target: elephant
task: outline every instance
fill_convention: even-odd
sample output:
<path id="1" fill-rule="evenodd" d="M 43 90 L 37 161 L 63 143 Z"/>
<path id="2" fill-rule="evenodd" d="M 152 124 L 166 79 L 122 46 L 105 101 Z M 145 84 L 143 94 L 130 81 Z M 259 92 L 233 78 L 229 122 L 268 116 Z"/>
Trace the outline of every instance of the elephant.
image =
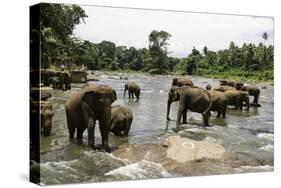
<path id="1" fill-rule="evenodd" d="M 257 105 L 258 105 L 258 102 L 260 93 L 260 89 L 256 86 L 244 86 L 240 89 L 243 91 L 245 91 L 249 92 L 249 93 L 250 96 L 254 96 L 253 102 L 251 102 Z"/>
<path id="2" fill-rule="evenodd" d="M 54 90 L 55 89 L 60 89 L 62 84 L 61 83 L 61 78 L 58 76 L 54 76 L 49 78 L 49 83 L 51 83 Z"/>
<path id="3" fill-rule="evenodd" d="M 122 106 L 118 105 L 113 105 L 111 111 L 111 132 L 112 132 L 117 136 L 128 136 L 129 131 L 133 120 L 133 114 L 131 110 L 127 107 Z"/>
<path id="4" fill-rule="evenodd" d="M 123 97 L 125 97 L 126 91 L 128 90 L 129 95 L 129 99 L 132 99 L 130 98 L 134 99 L 134 94 L 138 100 L 140 95 L 140 90 L 141 90 L 139 86 L 140 85 L 138 85 L 134 82 L 127 82 L 125 85 L 124 93 Z"/>
<path id="5" fill-rule="evenodd" d="M 213 90 L 224 92 L 228 91 L 229 90 L 237 90 L 235 88 L 231 86 L 224 85 L 222 86 L 214 87 Z"/>
<path id="6" fill-rule="evenodd" d="M 245 102 L 247 107 L 247 111 L 249 111 L 250 104 L 249 101 L 249 93 L 245 91 L 231 90 L 227 91 L 225 93 L 229 100 L 229 104 L 227 105 L 231 105 L 236 107 L 234 108 L 237 109 L 239 108 L 241 111 L 243 108 L 243 102 Z"/>
<path id="7" fill-rule="evenodd" d="M 217 118 L 220 118 L 222 114 L 223 119 L 224 118 L 226 117 L 226 112 L 229 101 L 229 100 L 225 93 L 220 91 L 212 90 L 210 85 L 207 85 L 206 88 L 209 93 L 211 97 L 212 102 L 212 106 L 210 110 L 211 111 L 217 111 Z"/>
<path id="8" fill-rule="evenodd" d="M 124 76 L 120 76 L 119 79 L 122 80 L 128 80 L 128 77 Z"/>
<path id="9" fill-rule="evenodd" d="M 178 130 L 180 125 L 180 121 L 182 117 L 183 119 L 183 123 L 186 123 L 186 118 L 187 110 L 189 110 L 193 112 L 201 113 L 204 119 L 204 126 L 209 126 L 209 121 L 208 123 L 209 116 L 209 112 L 211 108 L 212 104 L 212 102 L 210 94 L 205 90 L 201 88 L 194 86 L 185 86 L 183 87 L 173 87 L 170 89 L 167 108 L 167 120 L 170 120 L 169 115 L 170 107 L 171 103 L 175 101 L 179 101 L 179 107 L 177 115 L 176 128 L 176 130 Z"/>
<path id="10" fill-rule="evenodd" d="M 42 101 L 46 101 L 53 96 L 49 93 L 41 93 L 41 98 L 40 96 L 41 100 Z"/>
<path id="11" fill-rule="evenodd" d="M 57 72 L 45 70 L 41 70 L 40 73 L 41 78 L 41 82 L 42 82 L 44 86 L 49 86 L 50 84 L 50 78 L 54 76 L 57 76 L 56 73 Z"/>
<path id="12" fill-rule="evenodd" d="M 84 130 L 88 128 L 88 145 L 95 148 L 95 137 L 94 139 L 95 131 L 95 126 L 97 119 L 99 122 L 99 126 L 101 134 L 102 140 L 102 145 L 104 150 L 108 152 L 111 151 L 109 144 L 108 138 L 110 130 L 111 112 L 111 105 L 117 98 L 116 92 L 110 86 L 104 85 L 94 86 L 96 85 L 89 85 L 72 94 L 65 104 L 65 108 L 68 128 L 70 136 L 68 137 L 72 140 L 74 137 L 75 131 L 77 128 L 77 138 L 78 144 L 81 144 Z M 92 123 L 88 123 L 90 119 L 92 119 Z"/>
<path id="13" fill-rule="evenodd" d="M 219 80 L 220 84 L 220 86 L 229 86 L 233 87 L 238 90 L 240 90 L 242 86 L 243 88 L 244 84 L 244 83 L 233 80 Z"/>
<path id="14" fill-rule="evenodd" d="M 176 86 L 180 87 L 185 86 L 193 86 L 193 83 L 190 79 L 182 77 L 176 77 L 178 78 L 174 78 L 172 82 L 172 86 Z"/>
<path id="15" fill-rule="evenodd" d="M 64 74 L 64 82 L 63 82 L 65 86 L 64 89 L 67 90 L 71 90 L 71 74 L 66 72 Z"/>
<path id="16" fill-rule="evenodd" d="M 235 89 L 240 90 L 241 90 L 241 89 L 244 85 L 244 83 L 240 82 L 236 82 L 234 86 Z"/>
<path id="17" fill-rule="evenodd" d="M 61 86 L 62 91 L 63 90 L 71 90 L 71 74 L 66 72 L 60 72 L 59 74 Z"/>
<path id="18" fill-rule="evenodd" d="M 52 119 L 54 114 L 53 111 L 52 104 L 48 102 L 44 102 L 46 103 L 42 103 L 42 108 L 40 113 L 41 115 L 41 131 L 44 137 L 45 136 L 50 136 L 52 127 Z"/>
<path id="19" fill-rule="evenodd" d="M 220 84 L 218 85 L 223 86 L 229 86 L 234 87 L 236 82 L 235 80 L 219 80 L 219 82 Z"/>

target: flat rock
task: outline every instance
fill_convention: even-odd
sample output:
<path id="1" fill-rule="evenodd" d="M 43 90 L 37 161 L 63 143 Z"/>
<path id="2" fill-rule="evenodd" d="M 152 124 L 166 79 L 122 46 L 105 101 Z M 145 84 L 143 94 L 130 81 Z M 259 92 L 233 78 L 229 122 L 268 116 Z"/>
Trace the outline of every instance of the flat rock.
<path id="1" fill-rule="evenodd" d="M 197 141 L 182 137 L 178 135 L 176 136 L 171 136 L 165 139 L 158 143 L 138 144 L 132 144 L 122 148 L 116 149 L 112 154 L 116 157 L 124 160 L 124 159 L 133 163 L 139 162 L 144 160 L 154 162 L 161 165 L 165 169 L 170 173 L 175 174 L 179 176 L 204 175 L 219 174 L 234 173 L 232 166 L 232 162 L 228 162 L 227 158 L 228 156 L 223 146 L 204 141 Z"/>
<path id="2" fill-rule="evenodd" d="M 90 74 L 88 75 L 87 76 L 87 81 L 99 81 L 99 79 L 96 75 Z"/>
<path id="3" fill-rule="evenodd" d="M 224 158 L 225 151 L 224 147 L 218 144 L 206 142 L 207 141 L 197 141 L 186 138 L 179 136 L 170 136 L 164 140 L 160 143 L 152 144 L 136 144 L 128 145 L 127 147 L 118 149 L 112 153 L 113 155 L 120 158 L 129 160 L 135 162 L 143 160 L 147 160 L 160 163 L 165 163 L 172 160 L 177 163 L 181 163 L 200 160 L 205 159 L 216 160 Z"/>
<path id="4" fill-rule="evenodd" d="M 181 163 L 182 162 L 192 161 L 196 160 L 200 160 L 204 158 L 211 159 L 222 159 L 224 155 L 225 151 L 225 150 L 222 145 L 201 141 L 195 141 L 187 138 L 183 138 L 179 136 L 172 136 L 168 138 L 167 137 L 168 146 L 167 153 L 167 157 Z"/>

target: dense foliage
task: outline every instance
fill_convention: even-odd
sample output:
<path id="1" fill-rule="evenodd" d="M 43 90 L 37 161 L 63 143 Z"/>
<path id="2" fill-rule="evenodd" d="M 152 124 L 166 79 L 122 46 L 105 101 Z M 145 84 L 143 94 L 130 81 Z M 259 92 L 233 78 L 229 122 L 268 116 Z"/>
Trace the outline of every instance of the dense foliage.
<path id="1" fill-rule="evenodd" d="M 40 7 L 40 21 L 41 49 L 42 51 L 41 58 L 42 56 L 41 67 L 45 68 L 50 66 L 50 64 L 61 64 L 65 62 L 69 62 L 73 60 L 72 54 L 75 52 L 75 45 L 78 40 L 71 35 L 76 24 L 77 26 L 87 16 L 84 10 L 80 7 L 75 5 L 71 5 L 51 4 L 43 3 Z"/>
<path id="2" fill-rule="evenodd" d="M 226 77 L 230 76 L 248 78 L 253 78 L 259 80 L 273 80 L 274 46 L 265 44 L 269 34 L 265 33 L 261 33 L 261 39 L 264 42 L 257 45 L 253 44 L 244 44 L 239 47 L 234 42 L 230 42 L 229 48 L 217 51 L 212 51 L 206 46 L 200 51 L 194 47 L 191 53 L 183 58 L 179 58 L 168 56 L 168 41 L 171 36 L 168 32 L 155 30 L 148 34 L 148 40 L 149 44 L 148 48 L 137 49 L 133 47 L 121 46 L 116 46 L 113 42 L 107 41 L 103 41 L 99 43 L 93 43 L 89 41 L 84 41 L 72 36 L 72 32 L 75 26 L 87 16 L 82 8 L 73 5 L 69 6 L 49 4 L 42 5 L 42 20 L 41 25 L 42 31 L 42 61 L 45 67 L 49 67 L 51 64 L 59 66 L 61 64 L 68 64 L 70 68 L 73 65 L 84 65 L 93 70 L 125 70 L 142 71 L 154 74 L 164 74 L 174 72 L 181 74 L 197 75 Z"/>

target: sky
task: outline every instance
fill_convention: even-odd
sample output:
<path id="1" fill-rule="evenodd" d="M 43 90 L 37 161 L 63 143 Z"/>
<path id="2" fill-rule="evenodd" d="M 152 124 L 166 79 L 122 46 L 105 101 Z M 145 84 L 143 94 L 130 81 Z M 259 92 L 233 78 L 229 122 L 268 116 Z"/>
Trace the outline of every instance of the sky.
<path id="1" fill-rule="evenodd" d="M 148 37 L 151 31 L 156 30 L 164 30 L 171 34 L 168 49 L 169 55 L 176 57 L 186 57 L 194 47 L 202 52 L 203 47 L 207 46 L 209 50 L 218 51 L 218 50 L 227 48 L 232 40 L 236 45 L 240 46 L 244 43 L 253 43 L 257 44 L 263 42 L 262 33 L 267 32 L 269 35 L 266 45 L 273 44 L 274 20 L 270 17 L 246 16 L 199 13 L 187 12 L 180 12 L 153 10 L 131 9 L 103 7 L 85 6 L 81 6 L 89 17 L 85 19 L 85 25 L 83 22 L 75 27 L 74 34 L 83 40 L 88 40 L 95 43 L 105 40 L 113 42 L 118 46 L 123 46 L 139 48 L 148 48 Z"/>

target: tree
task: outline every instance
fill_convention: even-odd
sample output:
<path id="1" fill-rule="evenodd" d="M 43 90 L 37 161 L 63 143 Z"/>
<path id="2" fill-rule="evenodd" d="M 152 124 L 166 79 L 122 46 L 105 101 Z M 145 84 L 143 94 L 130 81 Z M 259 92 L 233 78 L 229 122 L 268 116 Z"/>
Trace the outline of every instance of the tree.
<path id="1" fill-rule="evenodd" d="M 88 17 L 87 16 L 84 10 L 80 7 L 75 5 L 71 5 L 51 4 L 43 3 L 40 8 L 41 9 L 40 14 L 41 19 L 40 23 L 41 33 L 41 45 L 42 57 L 41 61 L 43 67 L 48 67 L 50 64 L 55 62 L 60 63 L 66 59 L 72 59 L 68 56 L 71 56 L 71 50 L 68 45 L 71 44 L 71 37 L 74 27 L 82 21 L 85 22 L 84 18 Z"/>
<path id="2" fill-rule="evenodd" d="M 158 31 L 154 30 L 150 33 L 149 38 L 149 51 L 151 58 L 151 59 L 149 67 L 151 69 L 158 69 L 160 73 L 168 69 L 167 62 L 167 50 L 168 42 L 167 42 L 171 36 L 168 32 L 164 31 Z"/>
<path id="3" fill-rule="evenodd" d="M 267 32 L 264 32 L 262 35 L 263 40 L 264 38 L 264 46 L 266 41 L 267 40 L 269 35 L 268 36 Z"/>

